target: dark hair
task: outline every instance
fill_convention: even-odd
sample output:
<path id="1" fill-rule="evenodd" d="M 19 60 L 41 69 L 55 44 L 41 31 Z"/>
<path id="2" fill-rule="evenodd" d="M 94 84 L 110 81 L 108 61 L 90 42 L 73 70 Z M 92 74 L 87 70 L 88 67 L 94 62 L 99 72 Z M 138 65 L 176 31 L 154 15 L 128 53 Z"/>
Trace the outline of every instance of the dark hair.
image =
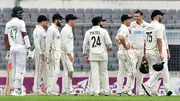
<path id="1" fill-rule="evenodd" d="M 17 14 L 12 13 L 11 16 L 12 17 L 18 17 Z"/>
<path id="2" fill-rule="evenodd" d="M 65 18 L 67 24 L 69 21 L 69 19 Z"/>
<path id="3" fill-rule="evenodd" d="M 94 22 L 92 23 L 94 27 L 95 26 L 96 26 L 100 23 L 98 22 Z"/>
<path id="4" fill-rule="evenodd" d="M 53 15 L 52 19 L 53 23 L 56 19 L 58 19 L 62 20 L 64 18 L 59 14 L 57 13 Z"/>
<path id="5" fill-rule="evenodd" d="M 138 9 L 139 10 L 137 10 L 133 13 L 138 13 L 142 16 L 143 16 L 143 12 L 142 11 Z"/>

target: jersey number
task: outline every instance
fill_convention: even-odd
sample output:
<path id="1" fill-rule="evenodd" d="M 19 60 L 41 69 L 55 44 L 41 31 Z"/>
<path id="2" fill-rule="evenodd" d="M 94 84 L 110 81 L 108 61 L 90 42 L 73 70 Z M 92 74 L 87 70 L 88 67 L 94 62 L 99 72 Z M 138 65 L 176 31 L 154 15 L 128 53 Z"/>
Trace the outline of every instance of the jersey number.
<path id="1" fill-rule="evenodd" d="M 11 34 L 10 35 L 12 39 L 16 39 L 17 33 L 17 29 L 11 29 Z"/>
<path id="2" fill-rule="evenodd" d="M 150 44 L 152 41 L 152 34 L 151 36 L 152 32 L 146 32 L 147 36 L 147 40 Z"/>
<path id="3" fill-rule="evenodd" d="M 92 36 L 91 39 L 93 42 L 92 46 L 93 48 L 101 45 L 100 36 L 97 37 L 97 38 L 94 36 Z"/>

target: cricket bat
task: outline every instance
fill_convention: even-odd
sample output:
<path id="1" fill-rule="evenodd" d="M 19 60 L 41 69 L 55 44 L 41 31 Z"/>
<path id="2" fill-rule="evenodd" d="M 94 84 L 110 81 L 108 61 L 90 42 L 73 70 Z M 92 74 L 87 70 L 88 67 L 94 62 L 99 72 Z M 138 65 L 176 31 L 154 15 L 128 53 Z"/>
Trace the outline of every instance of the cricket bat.
<path id="1" fill-rule="evenodd" d="M 8 61 L 7 75 L 6 80 L 5 90 L 5 94 L 6 96 L 10 95 L 11 91 L 11 87 L 12 79 L 11 81 L 12 75 L 12 62 L 10 61 Z"/>

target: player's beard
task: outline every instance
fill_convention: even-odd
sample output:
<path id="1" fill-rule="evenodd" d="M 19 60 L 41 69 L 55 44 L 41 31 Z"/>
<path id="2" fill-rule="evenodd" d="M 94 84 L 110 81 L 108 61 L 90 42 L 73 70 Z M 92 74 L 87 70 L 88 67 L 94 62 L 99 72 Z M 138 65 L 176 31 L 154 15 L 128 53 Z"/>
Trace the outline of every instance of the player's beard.
<path id="1" fill-rule="evenodd" d="M 24 19 L 22 18 L 22 14 L 19 14 L 17 15 L 20 20 Z"/>
<path id="2" fill-rule="evenodd" d="M 20 20 L 22 20 L 22 17 L 19 17 Z"/>
<path id="3" fill-rule="evenodd" d="M 58 21 L 56 25 L 59 27 L 61 26 L 61 23 Z"/>
<path id="4" fill-rule="evenodd" d="M 160 17 L 159 20 L 160 24 L 162 21 L 162 19 Z"/>
<path id="5" fill-rule="evenodd" d="M 103 28 L 103 26 L 104 25 L 100 24 L 100 27 Z"/>
<path id="6" fill-rule="evenodd" d="M 44 28 L 47 32 L 48 27 L 49 26 L 44 26 Z"/>

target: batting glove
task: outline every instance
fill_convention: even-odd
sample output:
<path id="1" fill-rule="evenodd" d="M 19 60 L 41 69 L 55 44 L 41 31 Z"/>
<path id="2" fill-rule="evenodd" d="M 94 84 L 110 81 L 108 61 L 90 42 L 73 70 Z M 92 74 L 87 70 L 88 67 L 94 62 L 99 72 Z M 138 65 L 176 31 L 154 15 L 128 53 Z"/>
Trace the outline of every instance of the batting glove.
<path id="1" fill-rule="evenodd" d="M 27 51 L 27 57 L 28 59 L 32 59 L 33 58 L 33 54 L 31 50 L 29 48 Z"/>
<path id="2" fill-rule="evenodd" d="M 6 55 L 5 59 L 9 61 L 11 60 L 11 56 L 9 51 L 7 51 L 7 55 Z"/>

